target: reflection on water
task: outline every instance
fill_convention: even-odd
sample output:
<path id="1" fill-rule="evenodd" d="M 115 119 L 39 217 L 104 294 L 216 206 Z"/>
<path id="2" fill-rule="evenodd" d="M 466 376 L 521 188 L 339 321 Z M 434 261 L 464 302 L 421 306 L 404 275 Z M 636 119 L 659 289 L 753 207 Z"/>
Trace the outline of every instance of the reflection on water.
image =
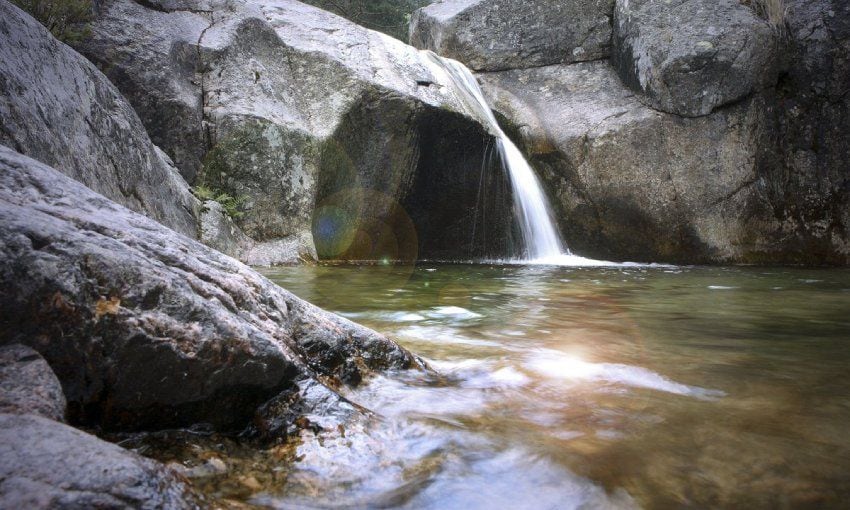
<path id="1" fill-rule="evenodd" d="M 347 396 L 376 413 L 381 419 L 356 424 L 343 434 L 303 438 L 284 485 L 262 489 L 251 502 L 279 508 L 302 507 L 505 508 L 842 507 L 850 496 L 850 270 L 633 267 L 609 268 L 425 265 L 417 267 L 303 267 L 268 270 L 265 275 L 302 297 L 387 334 L 428 360 L 440 375 L 410 373 L 385 375 Z"/>

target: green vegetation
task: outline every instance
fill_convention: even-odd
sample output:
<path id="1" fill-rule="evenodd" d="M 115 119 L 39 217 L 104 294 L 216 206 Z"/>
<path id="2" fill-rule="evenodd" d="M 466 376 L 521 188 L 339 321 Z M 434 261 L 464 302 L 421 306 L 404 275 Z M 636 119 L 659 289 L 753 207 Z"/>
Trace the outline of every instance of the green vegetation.
<path id="1" fill-rule="evenodd" d="M 303 0 L 304 2 L 332 12 L 368 28 L 385 33 L 404 42 L 408 42 L 408 28 L 411 12 L 432 2 L 429 0 Z"/>
<path id="2" fill-rule="evenodd" d="M 221 192 L 202 185 L 191 188 L 193 193 L 201 202 L 210 201 L 215 201 L 221 205 L 226 215 L 233 219 L 240 218 L 243 214 L 242 207 L 247 198 L 246 196 L 235 197 L 225 192 Z"/>
<path id="3" fill-rule="evenodd" d="M 41 23 L 58 39 L 69 44 L 80 41 L 89 36 L 90 30 L 88 24 L 91 20 L 93 15 L 93 7 L 92 0 L 11 0 Z"/>

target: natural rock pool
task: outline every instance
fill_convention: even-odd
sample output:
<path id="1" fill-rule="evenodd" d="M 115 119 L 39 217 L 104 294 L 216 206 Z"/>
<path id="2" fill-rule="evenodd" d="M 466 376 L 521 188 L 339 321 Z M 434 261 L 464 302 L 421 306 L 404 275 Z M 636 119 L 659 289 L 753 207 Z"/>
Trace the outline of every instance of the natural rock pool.
<path id="1" fill-rule="evenodd" d="M 263 273 L 303 298 L 387 334 L 426 359 L 443 377 L 412 373 L 380 378 L 347 396 L 384 418 L 374 425 L 331 439 L 307 439 L 288 454 L 261 453 L 248 463 L 254 476 L 236 499 L 274 507 L 535 508 L 838 507 L 850 497 L 850 375 L 850 271 L 759 268 L 644 267 L 582 268 L 424 264 L 416 266 L 332 266 L 277 268 Z"/>

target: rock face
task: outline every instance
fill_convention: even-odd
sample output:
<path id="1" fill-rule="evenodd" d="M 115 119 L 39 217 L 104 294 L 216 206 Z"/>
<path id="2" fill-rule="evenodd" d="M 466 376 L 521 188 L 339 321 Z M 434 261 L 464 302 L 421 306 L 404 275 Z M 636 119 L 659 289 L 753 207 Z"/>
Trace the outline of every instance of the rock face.
<path id="1" fill-rule="evenodd" d="M 458 60 L 475 70 L 492 71 L 594 60 L 608 57 L 610 49 L 613 0 L 534 0 L 519 2 L 512 0 L 440 0 L 416 11 L 411 18 L 410 41 L 413 46 L 434 51 L 438 54 Z"/>
<path id="2" fill-rule="evenodd" d="M 0 0 L 0 76 L 0 143 L 52 166 L 113 200 L 144 214 L 185 235 L 196 237 L 195 207 L 196 201 L 168 158 L 152 144 L 135 112 L 117 89 L 87 60 L 54 38 L 41 24 L 6 0 Z"/>
<path id="3" fill-rule="evenodd" d="M 850 6 L 826 0 L 792 2 L 788 10 L 787 72 L 777 79 L 767 39 L 760 39 L 762 21 L 755 20 L 743 40 L 732 36 L 744 27 L 737 7 L 718 2 L 675 3 L 662 13 L 656 2 L 618 2 L 618 9 L 638 13 L 627 20 L 618 18 L 615 33 L 623 21 L 637 40 L 655 40 L 663 53 L 637 52 L 616 70 L 601 62 L 480 74 L 484 89 L 542 177 L 556 209 L 560 227 L 569 246 L 582 255 L 605 259 L 694 263 L 755 263 L 850 264 L 850 146 L 845 142 L 850 123 L 848 70 L 850 66 Z M 697 29 L 720 37 L 710 40 L 715 49 L 697 65 L 694 54 L 683 52 L 685 65 L 665 67 L 679 46 L 679 36 Z M 635 87 L 634 70 L 637 61 L 644 62 L 650 88 Z M 693 15 L 659 33 L 657 24 L 694 9 Z M 665 89 L 652 85 L 654 77 L 663 77 L 659 83 L 677 84 L 664 104 L 657 104 Z M 705 25 L 706 13 L 718 13 L 720 8 L 733 10 L 717 21 Z M 713 69 L 699 89 L 688 85 L 690 78 Z M 757 40 L 765 42 L 759 49 L 747 46 Z M 746 41 L 742 46 L 728 45 L 733 40 Z M 638 47 L 617 45 L 617 51 Z M 642 39 L 646 34 L 657 34 L 656 39 Z"/>
<path id="4" fill-rule="evenodd" d="M 64 421 L 66 402 L 60 383 L 51 369 L 42 357 L 31 348 L 18 344 L 0 347 L 0 413 L 27 414 L 39 415 L 57 421 Z"/>
<path id="5" fill-rule="evenodd" d="M 774 85 L 780 70 L 781 44 L 777 33 L 771 26 L 738 0 L 617 0 L 614 16 L 612 62 L 624 83 L 655 109 L 690 117 L 708 114 L 717 107 L 734 102 L 764 88 Z"/>
<path id="6" fill-rule="evenodd" d="M 763 190 L 755 169 L 761 147 L 769 142 L 769 133 L 761 129 L 768 111 L 763 100 L 752 100 L 705 118 L 687 119 L 653 110 L 643 105 L 622 84 L 606 61 L 481 75 L 484 88 L 498 111 L 520 129 L 514 130 L 550 192 L 562 232 L 571 249 L 585 256 L 619 260 L 695 262 L 742 260 L 752 228 L 745 212 L 759 204 Z"/>
<path id="7" fill-rule="evenodd" d="M 39 416 L 0 414 L 0 508 L 52 509 L 99 508 L 122 509 L 193 509 L 199 507 L 188 488 L 176 475 L 155 462 L 141 457 L 68 426 Z"/>
<path id="8" fill-rule="evenodd" d="M 244 427 L 260 404 L 292 386 L 296 378 L 317 379 L 333 384 L 356 383 L 372 369 L 408 367 L 415 363 L 411 355 L 385 337 L 304 302 L 239 263 L 108 200 L 42 164 L 0 146 L 0 282 L 5 290 L 0 299 L 0 344 L 24 343 L 41 352 L 62 382 L 69 405 L 69 420 L 80 423 L 96 422 L 108 428 L 158 428 L 208 422 L 224 430 Z"/>
<path id="9" fill-rule="evenodd" d="M 776 217 L 783 227 L 779 241 L 805 247 L 793 261 L 798 263 L 825 262 L 836 264 L 850 264 L 850 146 L 847 142 L 847 134 L 850 130 L 850 42 L 850 4 L 839 0 L 797 0 L 789 4 L 787 11 L 788 32 L 791 40 L 789 72 L 777 84 L 775 100 L 780 107 L 776 121 L 779 127 L 775 148 L 779 164 L 764 168 L 765 179 L 770 183 L 769 196 L 776 209 Z"/>
<path id="10" fill-rule="evenodd" d="M 488 247 L 472 243 L 481 163 L 491 135 L 471 117 L 439 76 L 434 74 L 425 55 L 385 35 L 365 29 L 339 17 L 292 0 L 238 0 L 217 4 L 190 1 L 137 3 L 130 0 L 110 0 L 101 4 L 92 27 L 93 36 L 79 48 L 115 82 L 136 108 L 154 140 L 170 154 L 187 180 L 246 199 L 243 215 L 234 222 L 256 249 L 231 249 L 246 243 L 223 242 L 229 253 L 248 261 L 251 250 L 266 261 L 292 259 L 293 244 L 299 257 L 311 257 L 310 233 L 321 258 L 358 259 L 462 258 Z M 491 223 L 488 244 L 498 243 L 506 235 Z M 441 228 L 432 228 L 435 212 L 440 211 Z"/>

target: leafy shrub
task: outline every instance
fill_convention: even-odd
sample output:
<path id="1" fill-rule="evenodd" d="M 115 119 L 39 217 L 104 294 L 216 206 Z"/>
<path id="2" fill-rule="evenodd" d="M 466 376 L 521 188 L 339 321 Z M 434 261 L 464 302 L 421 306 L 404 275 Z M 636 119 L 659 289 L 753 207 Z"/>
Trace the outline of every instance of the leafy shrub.
<path id="1" fill-rule="evenodd" d="M 429 4 L 432 0 L 303 0 L 304 2 L 337 14 L 365 27 L 382 32 L 405 42 L 408 40 L 408 28 L 411 12 L 423 6 Z"/>
<path id="2" fill-rule="evenodd" d="M 247 199 L 245 196 L 235 197 L 225 192 L 217 191 L 202 185 L 191 188 L 193 193 L 201 202 L 214 201 L 221 205 L 225 214 L 233 219 L 243 216 L 242 207 Z"/>
<path id="3" fill-rule="evenodd" d="M 93 7 L 92 0 L 11 0 L 17 5 L 32 16 L 42 24 L 58 39 L 69 44 L 80 41 L 89 36 L 90 30 L 88 25 L 93 16 Z"/>

